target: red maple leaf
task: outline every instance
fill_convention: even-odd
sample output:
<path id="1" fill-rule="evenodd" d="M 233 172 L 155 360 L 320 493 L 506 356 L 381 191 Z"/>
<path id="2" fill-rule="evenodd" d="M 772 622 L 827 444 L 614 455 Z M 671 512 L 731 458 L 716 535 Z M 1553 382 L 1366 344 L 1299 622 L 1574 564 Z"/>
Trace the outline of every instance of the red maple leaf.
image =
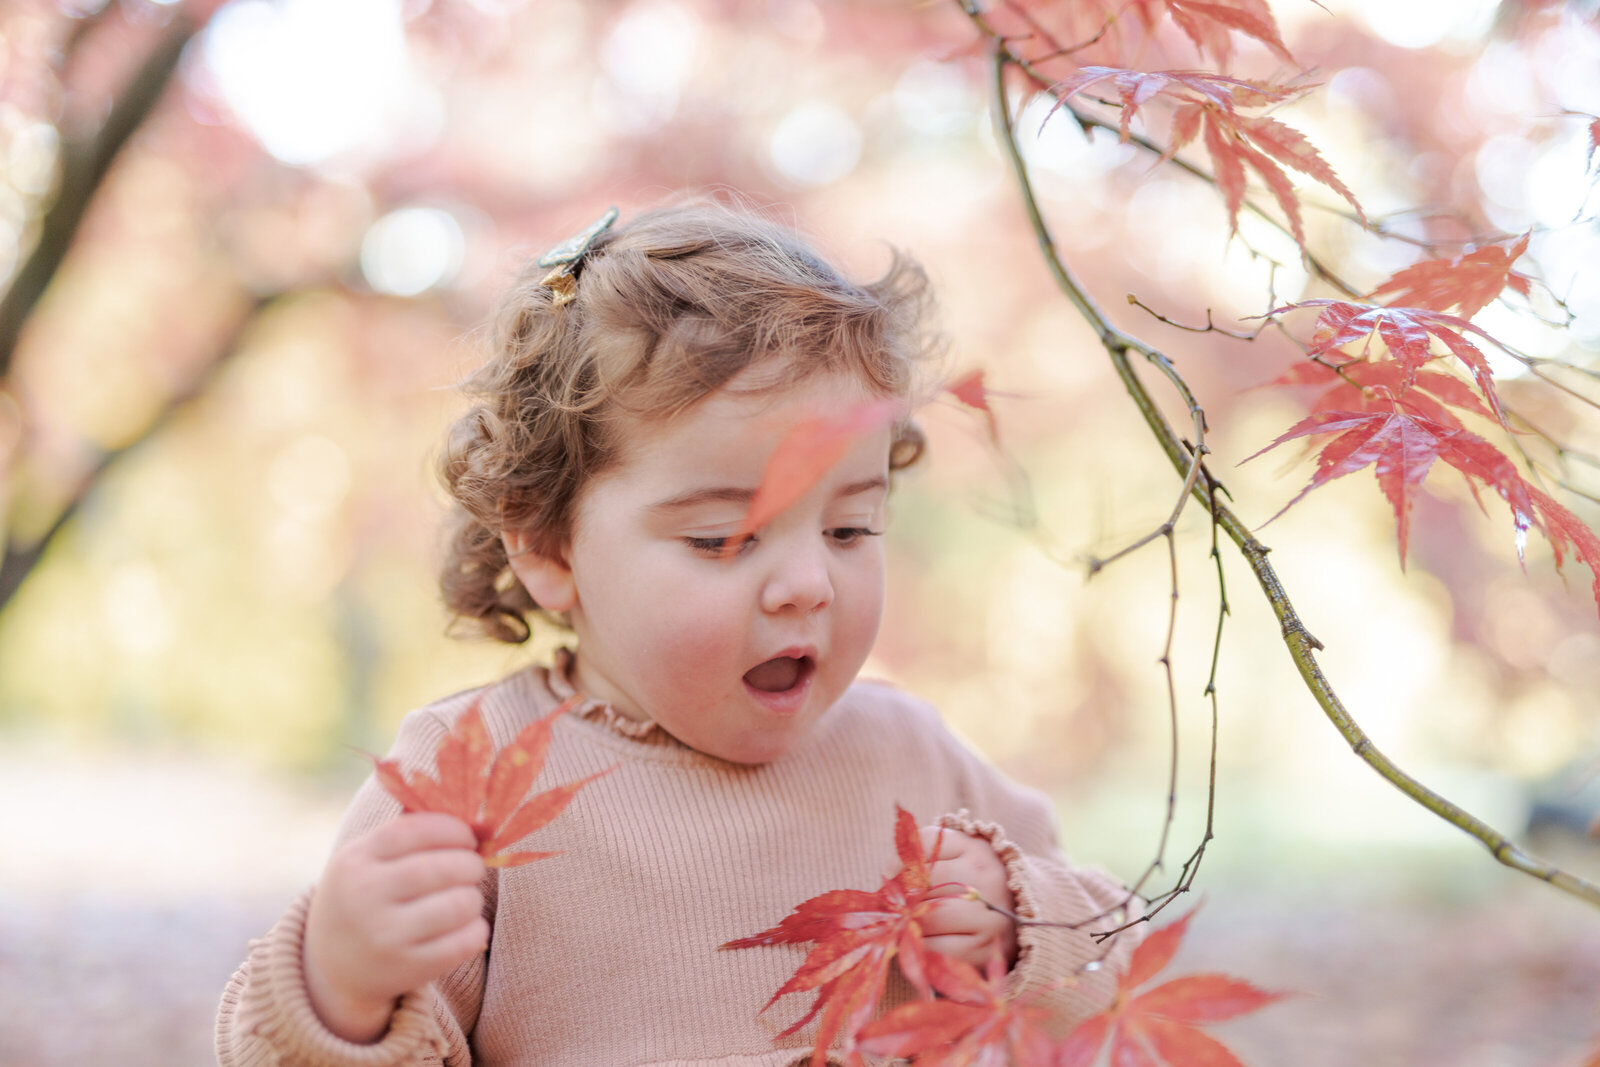
<path id="1" fill-rule="evenodd" d="M 1134 950 L 1128 970 L 1120 979 L 1111 1009 L 1080 1024 L 1058 1047 L 1054 1067 L 1090 1067 L 1110 1034 L 1110 1062 L 1118 1067 L 1199 1067 L 1243 1067 L 1230 1050 L 1197 1027 L 1256 1011 L 1282 998 L 1286 994 L 1264 991 L 1242 980 L 1215 973 L 1181 976 L 1134 996 L 1134 990 L 1163 969 L 1175 955 L 1195 911 L 1154 932 Z"/>
<path id="2" fill-rule="evenodd" d="M 1362 358 L 1368 357 L 1371 337 L 1378 336 L 1403 371 L 1402 384 L 1408 388 L 1416 372 L 1434 357 L 1431 340 L 1438 339 L 1446 349 L 1468 368 L 1495 418 L 1504 424 L 1504 416 L 1494 384 L 1493 373 L 1483 352 L 1466 336 L 1470 334 L 1495 344 L 1490 335 L 1465 319 L 1428 308 L 1383 306 L 1326 299 L 1314 299 L 1273 309 L 1267 317 L 1306 307 L 1322 307 L 1306 354 L 1314 359 L 1330 357 L 1342 363 L 1348 357 L 1342 346 L 1363 340 Z"/>
<path id="3" fill-rule="evenodd" d="M 890 962 L 898 958 L 902 972 L 924 997 L 932 997 L 927 965 L 932 955 L 924 948 L 919 920 L 937 903 L 927 897 L 930 888 L 930 857 L 937 855 L 937 846 L 925 856 L 914 816 L 896 806 L 895 843 L 902 867 L 875 892 L 837 889 L 803 901 L 775 927 L 719 946 L 727 950 L 779 944 L 816 943 L 800 966 L 762 1008 L 763 1012 L 786 994 L 817 990 L 817 998 L 804 1016 L 777 1036 L 782 1039 L 798 1031 L 821 1014 L 810 1065 L 823 1067 L 829 1047 L 837 1034 L 845 1033 L 847 1050 L 854 1047 L 855 1036 L 875 1012 L 887 979 Z"/>
<path id="4" fill-rule="evenodd" d="M 1414 371 L 1408 384 L 1403 371 L 1395 361 L 1359 359 L 1343 363 L 1309 362 L 1297 364 L 1284 374 L 1266 384 L 1279 386 L 1322 385 L 1327 387 L 1311 406 L 1313 411 L 1338 410 L 1383 410 L 1393 403 L 1451 426 L 1460 428 L 1461 422 L 1446 406 L 1457 408 L 1491 421 L 1496 419 L 1477 394 L 1462 380 L 1448 373 L 1427 369 Z"/>
<path id="5" fill-rule="evenodd" d="M 893 421 L 900 405 L 894 399 L 879 399 L 858 404 L 841 413 L 802 420 L 790 429 L 779 442 L 765 465 L 760 483 L 737 530 L 725 543 L 730 554 L 745 540 L 805 495 L 843 456 L 856 441 Z"/>
<path id="6" fill-rule="evenodd" d="M 979 367 L 967 373 L 945 386 L 945 391 L 949 393 L 961 403 L 981 413 L 985 420 L 990 440 L 998 445 L 998 426 L 996 418 L 988 400 L 988 393 L 984 380 L 984 371 Z"/>
<path id="7" fill-rule="evenodd" d="M 905 1004 L 863 1028 L 857 1039 L 861 1051 L 889 1057 L 915 1057 L 916 1067 L 1005 1067 L 1051 1067 L 1055 1044 L 1037 1024 L 1045 1013 L 1006 996 L 1007 969 L 998 955 L 991 960 L 983 977 L 969 964 L 934 953 L 927 960 L 928 979 L 942 999 Z"/>
<path id="8" fill-rule="evenodd" d="M 438 812 L 453 815 L 470 825 L 477 839 L 478 850 L 490 867 L 512 867 L 558 854 L 553 852 L 505 852 L 501 851 L 549 823 L 560 814 L 583 786 L 615 768 L 607 769 L 524 800 L 544 764 L 554 720 L 582 699 L 576 695 L 522 730 L 514 740 L 496 755 L 480 717 L 481 694 L 461 715 L 438 747 L 436 759 L 437 778 L 420 771 L 407 778 L 396 760 L 374 760 L 376 777 L 383 788 L 401 803 L 405 812 Z"/>
<path id="9" fill-rule="evenodd" d="M 1134 0 L 1134 8 L 1147 29 L 1153 29 L 1161 14 L 1166 13 L 1183 31 L 1202 55 L 1209 52 L 1220 64 L 1226 65 L 1232 54 L 1232 32 L 1238 32 L 1262 42 L 1267 48 L 1287 62 L 1298 65 L 1287 49 L 1265 0 Z"/>
<path id="10" fill-rule="evenodd" d="M 1247 459 L 1252 459 L 1289 440 L 1314 435 L 1339 434 L 1321 448 L 1312 480 L 1276 514 L 1280 515 L 1312 490 L 1332 480 L 1371 465 L 1396 514 L 1400 556 L 1403 567 L 1407 550 L 1410 515 L 1416 492 L 1435 461 L 1441 459 L 1464 474 L 1471 483 L 1487 485 L 1506 499 L 1515 515 L 1535 516 L 1530 489 L 1512 462 L 1488 441 L 1460 427 L 1448 425 L 1392 404 L 1385 409 L 1370 411 L 1320 411 L 1298 422 L 1276 440 Z"/>
<path id="11" fill-rule="evenodd" d="M 1529 279 L 1511 269 L 1513 263 L 1525 253 L 1529 242 L 1529 235 L 1524 233 L 1509 249 L 1496 244 L 1483 246 L 1451 259 L 1426 260 L 1398 271 L 1372 291 L 1371 297 L 1375 299 L 1388 294 L 1388 304 L 1445 311 L 1456 308 L 1461 318 L 1470 319 L 1509 286 L 1523 296 L 1529 295 Z"/>
<path id="12" fill-rule="evenodd" d="M 1597 603 L 1600 607 L 1600 538 L 1572 512 L 1535 487 L 1527 486 L 1528 492 L 1537 509 L 1537 516 L 1529 516 L 1542 531 L 1551 545 L 1557 568 L 1561 569 L 1565 553 L 1568 549 L 1588 566 L 1593 578 L 1592 591 Z M 1518 526 L 1519 534 L 1529 523 L 1519 514 L 1513 518 Z M 1595 824 L 1596 836 L 1600 836 L 1600 818 Z"/>
<path id="13" fill-rule="evenodd" d="M 1365 226 L 1365 213 L 1356 198 L 1303 134 L 1271 117 L 1242 115 L 1238 110 L 1283 102 L 1310 87 L 1290 87 L 1233 78 L 1200 71 L 1144 72 L 1088 65 L 1050 88 L 1058 105 L 1097 82 L 1111 81 L 1122 109 L 1120 128 L 1123 141 L 1129 137 L 1129 125 L 1138 108 L 1161 94 L 1177 99 L 1165 161 L 1200 135 L 1212 160 L 1215 181 L 1228 209 L 1233 229 L 1243 204 L 1248 170 L 1254 170 L 1276 199 L 1298 244 L 1304 247 L 1305 238 L 1298 200 L 1283 166 L 1300 171 L 1332 189 L 1353 206 Z"/>
<path id="14" fill-rule="evenodd" d="M 1245 461 L 1298 437 L 1338 434 L 1322 447 L 1312 479 L 1276 516 L 1324 483 L 1373 464 L 1380 486 L 1396 512 L 1400 558 L 1404 566 L 1409 536 L 1409 517 L 1417 490 L 1436 460 L 1441 459 L 1464 475 L 1475 496 L 1480 486 L 1492 489 L 1510 506 L 1520 556 L 1527 529 L 1536 527 L 1550 543 L 1557 570 L 1562 568 L 1569 552 L 1592 570 L 1592 594 L 1600 608 L 1600 538 L 1568 509 L 1527 481 L 1511 460 L 1487 440 L 1465 429 L 1456 417 L 1422 390 L 1448 403 L 1467 408 L 1474 397 L 1459 380 L 1435 372 L 1419 371 L 1407 391 L 1399 391 L 1394 365 L 1358 362 L 1340 366 L 1339 371 L 1356 377 L 1357 385 L 1342 381 L 1324 396 L 1358 400 L 1354 410 L 1321 407 Z M 1339 372 L 1312 364 L 1283 376 L 1274 384 L 1308 384 Z M 1363 391 L 1364 376 L 1386 381 L 1378 388 Z"/>

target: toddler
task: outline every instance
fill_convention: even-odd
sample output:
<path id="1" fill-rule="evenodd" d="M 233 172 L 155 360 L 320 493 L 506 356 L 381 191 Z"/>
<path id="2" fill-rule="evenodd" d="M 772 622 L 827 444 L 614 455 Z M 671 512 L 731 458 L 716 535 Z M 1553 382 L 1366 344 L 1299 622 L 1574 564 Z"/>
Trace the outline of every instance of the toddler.
<path id="1" fill-rule="evenodd" d="M 894 805 L 923 818 L 941 900 L 923 925 L 929 948 L 981 967 L 997 952 L 1010 964 L 1012 987 L 1046 1009 L 1058 1034 L 1110 1002 L 1115 966 L 1068 977 L 1102 951 L 1083 931 L 1022 925 L 963 894 L 962 885 L 1026 919 L 1081 920 L 1122 902 L 1123 890 L 1104 876 L 1070 867 L 1057 847 L 1048 803 L 1002 777 L 950 736 L 932 709 L 887 685 L 856 679 L 877 633 L 884 597 L 883 532 L 891 477 L 922 452 L 909 409 L 927 350 L 925 275 L 898 255 L 884 278 L 865 286 L 845 280 L 787 229 L 713 203 L 662 208 L 617 226 L 609 216 L 524 274 L 501 310 L 490 362 L 469 382 L 478 404 L 454 426 L 441 467 L 460 514 L 442 584 L 449 608 L 502 642 L 526 640 L 532 615 L 570 629 L 576 642 L 554 660 L 409 714 L 390 753 L 408 773 L 431 768 L 439 740 L 474 701 L 497 749 L 570 695 L 582 694 L 574 710 L 556 721 L 540 788 L 615 766 L 528 843 L 562 855 L 516 868 L 485 869 L 471 828 L 451 815 L 407 813 L 371 779 L 356 794 L 323 877 L 252 949 L 225 992 L 217 1030 L 222 1064 L 788 1065 L 808 1058 L 811 1030 L 773 1041 L 815 994 L 764 1005 L 805 957 L 803 945 L 717 951 L 719 945 L 773 926 L 800 901 L 831 889 L 875 889 L 894 868 Z M 890 399 L 900 416 L 854 438 L 817 483 L 748 539 L 733 540 L 778 441 L 801 421 Z M 885 1011 L 913 994 L 896 974 L 882 1002 Z"/>

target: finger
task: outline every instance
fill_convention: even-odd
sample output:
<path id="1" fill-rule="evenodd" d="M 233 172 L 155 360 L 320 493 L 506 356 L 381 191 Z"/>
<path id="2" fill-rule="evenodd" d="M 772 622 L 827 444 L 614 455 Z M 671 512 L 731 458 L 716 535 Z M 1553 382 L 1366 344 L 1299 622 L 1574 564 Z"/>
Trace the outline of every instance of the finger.
<path id="1" fill-rule="evenodd" d="M 412 954 L 419 968 L 435 976 L 444 974 L 487 948 L 491 931 L 488 922 L 480 917 L 473 922 L 415 947 Z"/>
<path id="2" fill-rule="evenodd" d="M 394 914 L 399 936 L 407 944 L 415 946 L 438 938 L 469 925 L 482 916 L 483 898 L 476 886 L 449 888 L 400 905 Z"/>
<path id="3" fill-rule="evenodd" d="M 925 913 L 919 921 L 922 932 L 926 936 L 991 932 L 999 930 L 1000 924 L 995 916 L 979 903 L 957 899 L 943 902 Z"/>
<path id="4" fill-rule="evenodd" d="M 939 899 L 965 896 L 973 890 L 968 878 L 971 872 L 959 865 L 943 862 L 932 867 L 930 873 L 931 887 L 927 894 L 930 898 Z"/>
<path id="5" fill-rule="evenodd" d="M 946 860 L 958 857 L 966 850 L 966 842 L 970 840 L 961 832 L 935 825 L 920 828 L 921 839 L 924 855 L 934 860 Z"/>
<path id="6" fill-rule="evenodd" d="M 388 862 L 384 873 L 389 900 L 404 903 L 454 886 L 476 886 L 484 877 L 486 869 L 483 859 L 477 852 L 462 848 L 443 848 L 411 853 Z"/>
<path id="7" fill-rule="evenodd" d="M 994 951 L 995 947 L 994 938 L 968 933 L 943 935 L 924 938 L 924 944 L 928 949 L 946 956 L 963 961 L 981 968 Z"/>
<path id="8" fill-rule="evenodd" d="M 371 832 L 369 840 L 372 855 L 379 859 L 391 859 L 417 851 L 435 848 L 477 848 L 477 841 L 472 829 L 459 818 L 441 813 L 412 813 L 401 815 Z"/>

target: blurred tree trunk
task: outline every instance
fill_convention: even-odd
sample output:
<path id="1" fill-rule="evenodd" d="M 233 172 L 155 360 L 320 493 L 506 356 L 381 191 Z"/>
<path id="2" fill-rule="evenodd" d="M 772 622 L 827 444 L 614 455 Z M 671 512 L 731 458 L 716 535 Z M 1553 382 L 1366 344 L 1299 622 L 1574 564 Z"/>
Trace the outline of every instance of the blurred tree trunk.
<path id="1" fill-rule="evenodd" d="M 100 126 L 84 138 L 62 137 L 56 197 L 43 215 L 36 244 L 18 268 L 0 303 L 0 392 L 8 392 L 13 357 L 29 321 L 72 246 L 81 223 L 122 148 L 151 115 L 167 89 L 184 49 L 196 31 L 195 24 L 180 13 L 144 59 Z M 164 425 L 172 411 L 193 393 L 174 396 L 132 443 L 104 453 L 72 490 L 58 514 L 38 537 L 21 545 L 6 516 L 3 555 L 0 559 L 0 612 L 5 608 L 49 546 L 118 457 Z M 71 42 L 73 48 L 94 30 L 87 22 L 75 30 Z"/>

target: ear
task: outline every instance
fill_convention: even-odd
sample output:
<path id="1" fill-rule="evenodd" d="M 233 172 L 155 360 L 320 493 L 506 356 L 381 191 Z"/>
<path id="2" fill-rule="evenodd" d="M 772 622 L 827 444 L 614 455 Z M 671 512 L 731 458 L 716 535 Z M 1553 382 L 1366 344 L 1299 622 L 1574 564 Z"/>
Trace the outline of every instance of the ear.
<path id="1" fill-rule="evenodd" d="M 524 532 L 507 530 L 502 533 L 502 541 L 513 572 L 540 609 L 556 613 L 566 612 L 577 604 L 577 593 L 571 570 L 564 559 L 546 556 L 533 547 L 533 539 Z"/>

